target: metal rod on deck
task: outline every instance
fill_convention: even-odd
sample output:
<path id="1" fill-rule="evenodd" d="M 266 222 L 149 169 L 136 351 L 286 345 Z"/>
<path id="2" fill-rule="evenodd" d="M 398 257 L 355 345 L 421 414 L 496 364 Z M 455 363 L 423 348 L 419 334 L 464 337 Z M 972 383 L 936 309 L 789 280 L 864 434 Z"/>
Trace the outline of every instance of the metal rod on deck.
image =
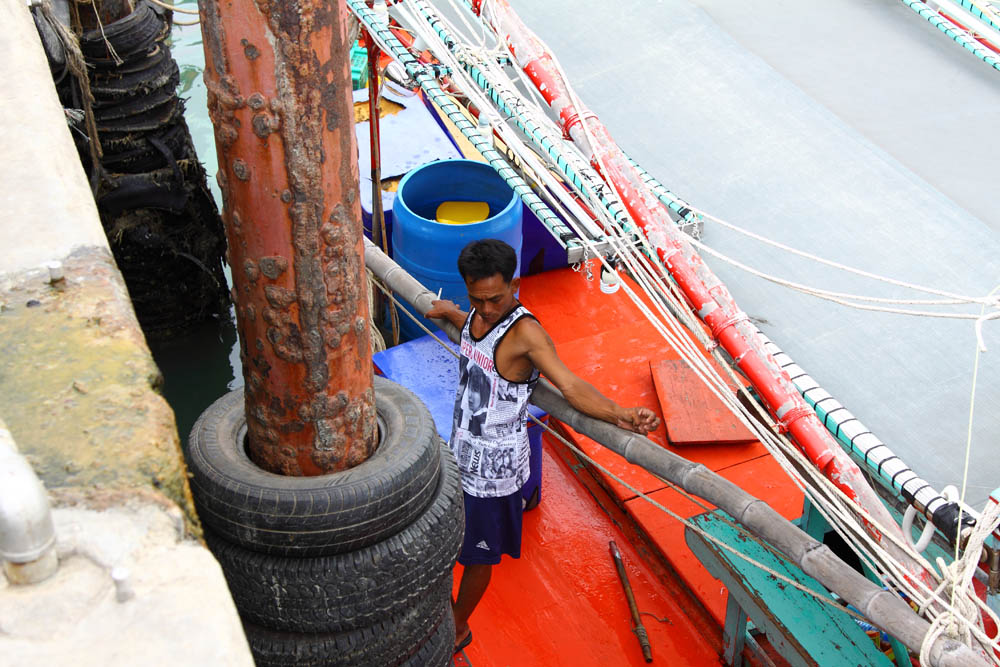
<path id="1" fill-rule="evenodd" d="M 388 251 L 381 194 L 380 141 L 380 118 L 379 103 L 381 94 L 379 86 L 378 61 L 380 51 L 372 38 L 368 36 L 366 40 L 368 59 L 368 94 L 370 149 L 372 192 L 372 239 L 383 251 Z"/>
<path id="2" fill-rule="evenodd" d="M 652 662 L 652 655 L 647 633 L 642 623 L 633 592 L 623 562 L 620 551 L 612 539 L 609 543 L 609 550 L 613 559 L 628 602 L 633 622 L 633 630 L 639 641 L 646 663 Z"/>

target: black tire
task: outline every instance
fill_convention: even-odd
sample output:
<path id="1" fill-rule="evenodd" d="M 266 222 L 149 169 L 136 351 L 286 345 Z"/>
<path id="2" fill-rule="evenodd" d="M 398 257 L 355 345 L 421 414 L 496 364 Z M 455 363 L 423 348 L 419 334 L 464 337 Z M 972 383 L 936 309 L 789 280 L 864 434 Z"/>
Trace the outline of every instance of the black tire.
<path id="1" fill-rule="evenodd" d="M 80 37 L 80 47 L 84 56 L 90 58 L 113 59 L 108 44 L 117 53 L 120 58 L 127 59 L 134 54 L 146 51 L 151 48 L 166 26 L 166 21 L 154 11 L 149 3 L 141 1 L 131 13 L 101 28 L 85 31 Z"/>
<path id="2" fill-rule="evenodd" d="M 179 83 L 179 69 L 175 61 L 168 57 L 150 69 L 125 75 L 104 77 L 92 77 L 91 91 L 95 98 L 95 109 L 119 104 L 128 99 L 146 96 L 162 89 L 168 89 L 170 93 L 176 95 L 176 89 Z"/>
<path id="3" fill-rule="evenodd" d="M 441 466 L 439 439 L 430 412 L 410 390 L 378 376 L 374 384 L 381 441 L 373 455 L 365 462 L 346 471 L 314 477 L 290 477 L 263 471 L 250 460 L 243 445 L 245 429 L 243 389 L 236 390 L 218 400 L 199 417 L 189 439 L 189 463 L 196 506 L 203 523 L 231 543 L 267 554 L 307 557 L 344 553 L 377 543 L 402 530 L 424 512 L 435 495 Z"/>
<path id="4" fill-rule="evenodd" d="M 456 636 L 456 629 L 449 599 L 441 622 L 436 630 L 418 650 L 416 654 L 403 663 L 403 667 L 448 667 L 453 664 L 452 660 L 454 644 Z"/>
<path id="5" fill-rule="evenodd" d="M 155 108 L 151 108 L 144 112 L 122 117 L 121 109 L 114 112 L 115 118 L 105 119 L 95 108 L 95 122 L 100 134 L 107 131 L 118 132 L 147 132 L 159 130 L 177 120 L 183 114 L 183 105 L 176 96 L 169 96 L 165 101 Z"/>
<path id="6" fill-rule="evenodd" d="M 99 210 L 106 216 L 113 217 L 130 210 L 141 209 L 153 209 L 170 212 L 179 215 L 184 211 L 189 202 L 183 181 L 177 181 L 173 168 L 168 167 L 144 173 L 130 174 L 106 173 L 107 189 L 100 193 L 97 200 Z M 135 241 L 137 246 L 148 247 L 160 245 L 159 242 L 152 243 L 145 230 L 130 227 L 123 232 L 121 239 L 127 245 L 131 239 Z"/>
<path id="7" fill-rule="evenodd" d="M 188 142 L 177 139 L 174 134 L 179 127 L 182 135 L 189 134 L 182 114 L 178 114 L 172 121 L 154 132 L 117 132 L 109 131 L 101 133 L 101 142 L 106 156 L 110 153 L 116 155 L 136 151 L 140 151 L 149 148 L 149 143 L 147 139 L 151 136 L 159 139 L 168 145 L 175 148 L 174 154 L 179 155 L 177 147 Z"/>
<path id="8" fill-rule="evenodd" d="M 162 116 L 163 109 L 169 109 L 175 107 L 177 103 L 175 85 L 149 91 L 145 94 L 114 100 L 107 100 L 93 107 L 95 121 L 105 125 L 116 124 L 116 121 L 129 122 L 142 117 L 147 114 L 157 117 Z"/>
<path id="9" fill-rule="evenodd" d="M 123 173 L 144 173 L 169 166 L 168 159 L 160 149 L 150 143 L 145 135 L 141 137 L 135 148 L 118 151 L 112 151 L 105 148 L 103 160 L 103 164 L 108 171 Z M 158 139 L 175 159 L 191 158 L 195 152 L 187 146 L 188 134 L 186 125 L 178 123 L 152 135 L 152 139 Z"/>
<path id="10" fill-rule="evenodd" d="M 161 42 L 154 41 L 153 45 L 144 52 L 134 54 L 125 59 L 120 64 L 112 59 L 96 58 L 87 57 L 86 61 L 93 80 L 124 74 L 128 74 L 146 70 L 155 65 L 163 57 L 171 58 L 169 46 Z"/>
<path id="11" fill-rule="evenodd" d="M 95 86 L 120 77 L 134 75 L 138 73 L 146 72 L 161 66 L 165 60 L 172 60 L 169 48 L 161 44 L 157 44 L 140 58 L 130 62 L 108 67 L 101 67 L 96 64 L 88 68 L 92 88 Z M 88 66 L 92 65 L 88 61 Z"/>
<path id="12" fill-rule="evenodd" d="M 441 642 L 439 636 L 454 643 L 454 624 L 450 604 L 450 580 L 441 582 L 433 593 L 399 614 L 370 626 L 343 633 L 314 634 L 279 632 L 265 629 L 251 623 L 244 623 L 244 629 L 257 667 L 346 667 L 365 666 L 394 667 L 404 663 L 428 667 L 431 649 Z M 449 621 L 451 625 L 451 638 L 447 638 Z"/>
<path id="13" fill-rule="evenodd" d="M 399 613 L 449 577 L 460 547 L 464 529 L 464 511 L 457 465 L 447 446 L 442 443 L 442 474 L 433 501 L 421 516 L 399 533 L 381 542 L 347 553 L 314 558 L 290 558 L 273 556 L 247 550 L 219 539 L 206 530 L 206 542 L 222 567 L 236 606 L 244 620 L 263 627 L 290 632 L 315 633 L 342 632 L 372 625 L 379 619 Z"/>

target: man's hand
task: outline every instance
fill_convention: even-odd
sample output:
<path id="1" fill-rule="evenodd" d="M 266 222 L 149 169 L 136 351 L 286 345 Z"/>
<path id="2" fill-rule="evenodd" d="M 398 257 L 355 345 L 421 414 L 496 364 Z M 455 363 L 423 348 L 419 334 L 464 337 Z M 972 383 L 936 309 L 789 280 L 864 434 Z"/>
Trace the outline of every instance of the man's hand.
<path id="1" fill-rule="evenodd" d="M 431 309 L 424 316 L 428 318 L 446 319 L 449 313 L 456 311 L 459 311 L 457 304 L 449 300 L 433 300 Z"/>
<path id="2" fill-rule="evenodd" d="M 659 427 L 660 420 L 651 409 L 643 407 L 623 408 L 623 413 L 618 416 L 616 424 L 621 428 L 645 435 Z"/>
<path id="3" fill-rule="evenodd" d="M 449 300 L 433 300 L 431 310 L 430 308 L 424 316 L 428 318 L 443 319 L 449 321 L 457 328 L 461 328 L 465 321 L 467 314 L 459 308 L 457 304 Z"/>

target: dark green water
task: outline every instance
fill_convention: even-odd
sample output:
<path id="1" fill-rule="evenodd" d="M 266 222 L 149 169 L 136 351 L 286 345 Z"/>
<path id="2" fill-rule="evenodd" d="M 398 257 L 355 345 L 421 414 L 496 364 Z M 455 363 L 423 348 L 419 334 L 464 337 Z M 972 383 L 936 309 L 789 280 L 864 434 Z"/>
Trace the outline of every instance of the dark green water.
<path id="1" fill-rule="evenodd" d="M 214 401 L 227 392 L 243 384 L 235 325 L 230 310 L 230 317 L 209 322 L 189 333 L 166 341 L 150 341 L 150 350 L 164 377 L 163 394 L 175 412 L 178 431 L 182 442 L 185 446 L 192 426 L 200 414 Z M 186 100 L 185 118 L 189 126 L 199 159 L 204 164 L 209 177 L 209 184 L 217 204 L 221 203 L 220 193 L 215 177 L 217 166 L 213 129 L 207 112 L 207 95 L 202 77 L 204 58 L 200 27 L 175 25 L 171 37 L 172 54 L 180 69 L 179 95 Z M 197 2 L 187 0 L 177 3 L 178 7 L 197 10 Z M 175 13 L 175 21 L 191 21 L 197 17 Z M 227 266 L 227 280 L 231 280 Z"/>

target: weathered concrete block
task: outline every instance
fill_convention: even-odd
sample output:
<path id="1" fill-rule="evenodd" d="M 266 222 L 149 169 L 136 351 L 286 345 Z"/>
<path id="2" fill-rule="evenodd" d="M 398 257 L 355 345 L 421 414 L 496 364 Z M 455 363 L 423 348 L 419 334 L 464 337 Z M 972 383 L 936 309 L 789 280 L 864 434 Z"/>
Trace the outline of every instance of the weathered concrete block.
<path id="1" fill-rule="evenodd" d="M 200 533 L 171 408 L 157 391 L 161 379 L 134 315 L 124 283 L 114 263 L 45 61 L 33 22 L 24 2 L 0 2 L 0 55 L 8 76 L 0 95 L 0 189 L 0 413 L 19 448 L 47 487 L 53 500 L 59 570 L 47 580 L 30 586 L 12 586 L 0 575 L 0 661 L 5 665 L 172 665 L 181 664 L 252 665 L 252 659 L 219 565 L 197 538 Z M 51 281 L 47 263 L 59 261 L 62 279 Z M 111 577 L 114 567 L 127 574 L 118 587 Z"/>
<path id="2" fill-rule="evenodd" d="M 97 491 L 90 489 L 62 489 L 52 494 L 60 569 L 52 578 L 30 587 L 8 586 L 0 576 L 0 655 L 9 667 L 70 664 L 76 667 L 114 665 L 192 665 L 249 666 L 254 663 L 236 616 L 236 611 L 217 562 L 199 543 L 187 537 L 179 509 L 159 494 L 146 491 Z"/>
<path id="3" fill-rule="evenodd" d="M 21 452 L 28 458 L 46 487 L 150 488 L 159 490 L 184 509 L 194 533 L 198 528 L 171 408 L 156 390 L 161 380 L 131 309 L 123 283 L 107 248 L 79 248 L 63 259 L 64 280 L 50 285 L 47 272 L 27 271 L 0 276 L 0 410 Z"/>
<path id="4" fill-rule="evenodd" d="M 5 26 L 5 38 L 0 41 L 0 60 L 9 67 L 11 80 L 0 91 L 0 116 L 11 120 L 0 125 L 0 206 L 5 216 L 0 228 L 0 411 L 21 451 L 27 457 L 48 489 L 69 486 L 158 489 L 184 509 L 192 532 L 200 531 L 187 483 L 172 411 L 156 390 L 161 379 L 137 323 L 122 278 L 116 269 L 87 183 L 32 20 L 25 3 L 0 3 L 0 25 Z M 60 261 L 65 279 L 50 284 L 46 263 Z"/>

